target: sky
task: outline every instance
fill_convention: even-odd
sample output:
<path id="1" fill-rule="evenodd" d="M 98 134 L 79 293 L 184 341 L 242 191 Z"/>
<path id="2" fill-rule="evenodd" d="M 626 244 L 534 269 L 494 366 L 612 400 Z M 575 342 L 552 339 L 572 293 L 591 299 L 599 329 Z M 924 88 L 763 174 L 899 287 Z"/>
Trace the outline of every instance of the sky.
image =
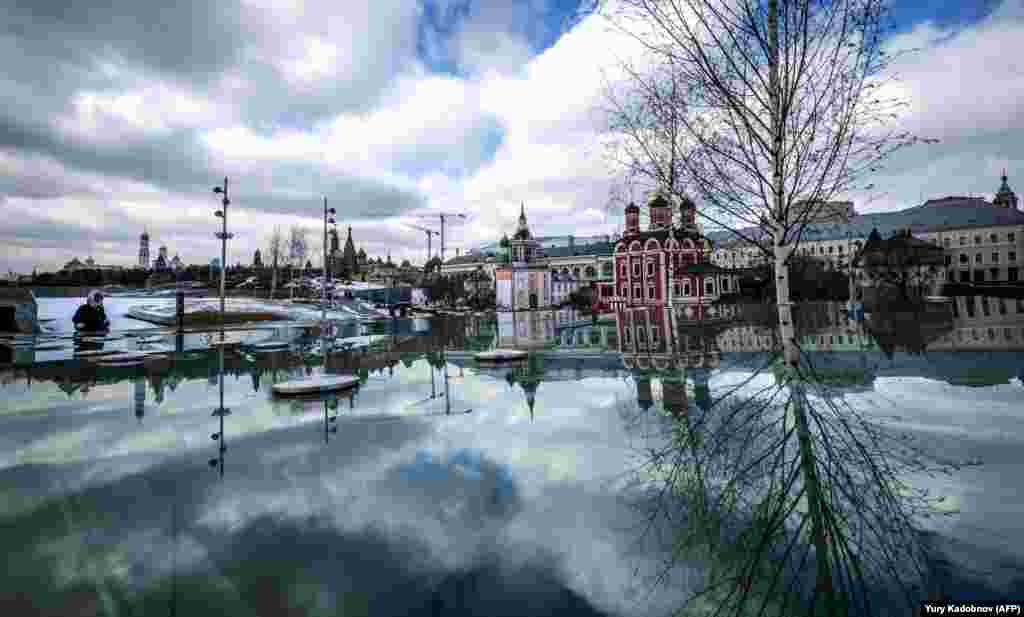
<path id="1" fill-rule="evenodd" d="M 616 175 L 601 147 L 603 88 L 621 62 L 637 56 L 637 46 L 597 15 L 577 15 L 577 0 L 385 0 L 344 2 L 281 0 L 58 2 L 54 0 L 1 0 L 0 9 L 0 90 L 4 95 L 0 113 L 0 271 L 56 270 L 73 257 L 124 266 L 136 264 L 139 234 L 149 230 L 152 256 L 161 244 L 188 263 L 206 263 L 220 253 L 212 187 L 230 178 L 229 263 L 249 263 L 275 226 L 303 225 L 320 238 L 322 197 L 337 209 L 342 238 L 351 225 L 354 241 L 370 255 L 422 263 L 426 257 L 426 234 L 407 225 L 440 228 L 440 212 L 466 213 L 465 223 L 446 227 L 448 257 L 512 231 L 522 203 L 536 235 L 612 233 L 621 226 L 621 215 L 607 207 Z M 1024 0 L 926 1 L 896 5 L 893 48 L 918 48 L 897 66 L 902 92 L 910 103 L 900 123 L 941 143 L 904 150 L 872 182 L 877 188 L 872 194 L 850 195 L 859 211 L 896 210 L 951 193 L 993 196 L 1005 167 L 1013 188 L 1024 189 L 1024 65 L 1015 51 L 1024 37 Z"/>

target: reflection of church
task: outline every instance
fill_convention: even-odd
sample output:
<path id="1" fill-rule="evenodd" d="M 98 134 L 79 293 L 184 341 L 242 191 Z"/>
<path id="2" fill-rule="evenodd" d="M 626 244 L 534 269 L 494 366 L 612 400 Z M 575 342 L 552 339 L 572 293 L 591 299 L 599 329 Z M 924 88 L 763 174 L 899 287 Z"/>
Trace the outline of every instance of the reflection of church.
<path id="1" fill-rule="evenodd" d="M 702 410 L 709 410 L 712 403 L 708 383 L 712 370 L 720 366 L 720 351 L 716 338 L 725 327 L 705 322 L 700 327 L 684 319 L 680 322 L 673 318 L 672 312 L 680 312 L 679 308 L 660 307 L 656 309 L 638 311 L 621 308 L 615 313 L 621 363 L 632 375 L 636 384 L 638 406 L 645 411 L 654 405 L 652 384 L 655 379 L 659 382 L 664 410 L 673 415 L 685 414 L 689 406 L 688 383 L 692 385 L 694 403 Z M 656 319 L 648 319 L 652 314 Z"/>

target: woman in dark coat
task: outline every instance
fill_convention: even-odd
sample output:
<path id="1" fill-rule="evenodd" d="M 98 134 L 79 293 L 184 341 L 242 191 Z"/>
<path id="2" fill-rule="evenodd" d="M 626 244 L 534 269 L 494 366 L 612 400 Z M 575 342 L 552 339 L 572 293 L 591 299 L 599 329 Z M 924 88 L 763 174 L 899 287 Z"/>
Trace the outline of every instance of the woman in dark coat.
<path id="1" fill-rule="evenodd" d="M 76 330 L 83 331 L 104 331 L 109 329 L 110 322 L 107 318 L 102 304 L 103 296 L 99 290 L 95 290 L 89 293 L 87 303 L 78 308 L 73 318 Z"/>

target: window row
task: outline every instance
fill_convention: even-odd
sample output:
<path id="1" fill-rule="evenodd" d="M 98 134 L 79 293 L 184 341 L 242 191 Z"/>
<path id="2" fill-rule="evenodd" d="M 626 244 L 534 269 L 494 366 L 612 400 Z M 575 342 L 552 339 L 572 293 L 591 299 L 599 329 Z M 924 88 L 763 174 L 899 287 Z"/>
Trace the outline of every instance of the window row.
<path id="1" fill-rule="evenodd" d="M 999 234 L 993 232 L 988 234 L 988 241 L 991 243 L 999 243 Z M 1007 232 L 1005 236 L 1007 242 L 1016 242 L 1016 236 L 1015 232 Z M 973 242 L 976 246 L 982 244 L 983 234 L 975 234 L 973 237 Z M 968 243 L 968 235 L 960 235 L 958 239 L 960 246 L 966 246 Z M 943 239 L 943 245 L 947 248 L 951 246 L 951 239 L 947 237 Z M 938 241 L 934 239 L 934 243 L 938 244 Z"/>
<path id="2" fill-rule="evenodd" d="M 658 326 L 652 326 L 646 327 L 643 326 L 625 327 L 623 333 L 623 339 L 626 344 L 632 344 L 634 337 L 632 330 L 636 330 L 635 338 L 636 342 L 643 344 L 647 342 L 649 337 L 651 343 L 657 344 L 659 337 L 659 330 Z M 648 338 L 648 329 L 650 332 Z"/>
<path id="3" fill-rule="evenodd" d="M 961 253 L 959 256 L 959 264 L 969 264 L 970 260 L 969 255 L 965 253 Z M 1016 251 L 1008 251 L 1007 256 L 1007 262 L 1017 262 L 1017 255 Z M 992 252 L 990 258 L 990 263 L 1000 263 L 1000 253 L 996 252 Z M 984 262 L 983 254 L 979 252 L 974 255 L 974 262 L 979 264 Z M 947 255 L 947 264 L 949 260 Z"/>
<path id="4" fill-rule="evenodd" d="M 673 295 L 677 297 L 691 297 L 693 290 L 689 281 L 676 282 L 673 284 Z M 640 299 L 644 299 L 643 288 L 642 284 L 633 284 L 633 295 L 629 296 L 629 289 L 627 285 L 620 286 L 620 297 L 627 298 Z M 713 279 L 709 279 L 705 281 L 705 295 L 714 295 L 715 291 L 715 284 Z M 655 285 L 651 284 L 647 286 L 647 299 L 654 299 L 657 297 Z M 724 277 L 721 281 L 721 287 L 723 294 L 730 290 L 730 280 Z"/>

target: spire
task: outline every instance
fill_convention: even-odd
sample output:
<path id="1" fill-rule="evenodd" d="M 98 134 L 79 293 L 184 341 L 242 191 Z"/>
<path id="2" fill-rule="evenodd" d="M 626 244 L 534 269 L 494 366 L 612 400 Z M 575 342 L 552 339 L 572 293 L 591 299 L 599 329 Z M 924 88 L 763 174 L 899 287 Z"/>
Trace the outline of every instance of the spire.
<path id="1" fill-rule="evenodd" d="M 1005 168 L 1001 177 L 1001 185 L 993 200 L 992 205 L 1016 209 L 1018 205 L 1018 199 L 1016 195 L 1009 186 Z"/>

